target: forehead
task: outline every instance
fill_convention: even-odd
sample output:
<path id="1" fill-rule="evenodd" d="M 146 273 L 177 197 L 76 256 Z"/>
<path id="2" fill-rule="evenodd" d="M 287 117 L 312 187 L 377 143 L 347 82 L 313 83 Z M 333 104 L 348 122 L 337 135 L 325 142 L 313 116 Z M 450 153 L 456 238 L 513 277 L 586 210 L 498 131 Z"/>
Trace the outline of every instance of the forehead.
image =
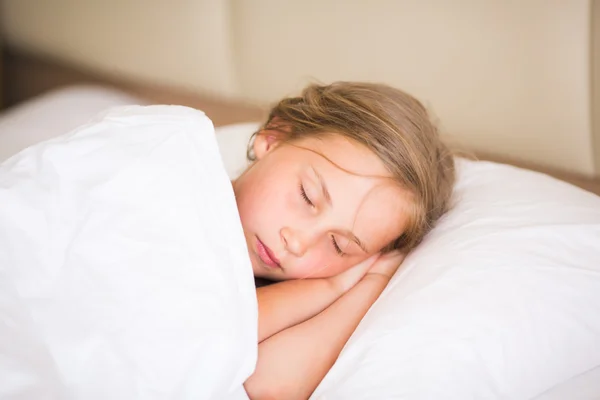
<path id="1" fill-rule="evenodd" d="M 366 146 L 337 134 L 324 134 L 318 138 L 306 138 L 296 141 L 295 144 L 311 151 L 321 158 L 339 169 L 345 170 L 356 176 L 361 176 L 382 177 L 391 178 L 390 174 L 383 163 L 373 151 L 369 150 Z"/>
<path id="2" fill-rule="evenodd" d="M 331 135 L 318 139 L 306 139 L 295 143 L 305 150 L 306 164 L 309 170 L 314 168 L 322 177 L 330 193 L 335 215 L 344 221 L 347 229 L 351 230 L 372 249 L 377 250 L 396 238 L 403 232 L 408 222 L 410 206 L 412 202 L 410 194 L 392 179 L 383 162 L 371 151 L 364 146 L 342 137 Z"/>

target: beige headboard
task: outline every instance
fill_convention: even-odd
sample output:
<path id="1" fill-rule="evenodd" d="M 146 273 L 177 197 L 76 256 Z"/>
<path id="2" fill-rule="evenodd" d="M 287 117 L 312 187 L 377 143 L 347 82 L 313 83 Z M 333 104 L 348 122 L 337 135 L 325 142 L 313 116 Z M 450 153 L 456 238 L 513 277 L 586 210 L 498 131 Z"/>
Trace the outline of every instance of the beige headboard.
<path id="1" fill-rule="evenodd" d="M 91 1 L 71 0 L 35 1 L 3 0 L 0 12 L 5 40 L 10 47 L 38 55 L 46 55 L 95 72 L 126 79 L 171 85 L 198 92 L 265 103 L 295 92 L 308 81 L 357 80 L 383 81 L 407 90 L 429 105 L 438 117 L 447 140 L 474 150 L 506 156 L 589 176 L 600 175 L 600 50 L 600 0 L 541 1 L 469 0 L 375 0 L 371 1 L 309 0 L 298 2 L 271 0 L 116 0 Z"/>

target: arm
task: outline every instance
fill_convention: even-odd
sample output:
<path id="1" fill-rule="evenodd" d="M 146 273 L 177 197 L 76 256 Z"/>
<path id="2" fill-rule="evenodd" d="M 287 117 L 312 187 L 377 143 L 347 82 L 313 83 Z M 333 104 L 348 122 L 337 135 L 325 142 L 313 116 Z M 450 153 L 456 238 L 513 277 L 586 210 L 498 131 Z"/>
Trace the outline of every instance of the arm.
<path id="1" fill-rule="evenodd" d="M 319 313 L 331 304 L 361 279 L 376 259 L 372 257 L 345 272 L 330 278 L 307 279 L 283 281 L 257 289 L 258 311 L 259 316 L 258 329 L 258 339 L 259 343 L 278 332 L 284 329 L 303 322 Z"/>
<path id="2" fill-rule="evenodd" d="M 252 400 L 273 398 L 298 399 L 307 399 L 330 369 L 344 346 L 368 310 L 382 292 L 404 257 L 394 254 L 382 257 L 377 261 L 363 279 L 322 312 L 304 322 L 284 330 L 261 343 L 259 347 L 258 363 L 255 372 L 244 384 L 247 392 Z"/>

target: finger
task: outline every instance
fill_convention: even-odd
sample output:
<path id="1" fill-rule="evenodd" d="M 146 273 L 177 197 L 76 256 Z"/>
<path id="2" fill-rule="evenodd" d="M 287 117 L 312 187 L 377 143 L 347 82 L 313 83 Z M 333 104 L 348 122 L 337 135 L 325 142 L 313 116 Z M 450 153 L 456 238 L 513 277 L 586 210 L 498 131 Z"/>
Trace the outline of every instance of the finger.
<path id="1" fill-rule="evenodd" d="M 362 277 L 375 262 L 380 257 L 380 253 L 373 254 L 374 255 L 342 272 L 338 273 L 338 276 L 343 275 L 351 275 L 362 272 L 362 273 L 358 278 Z M 310 272 L 310 273 L 301 277 L 299 279 L 307 279 L 313 276 L 326 269 L 328 265 L 323 265 L 323 266 Z"/>
<path id="2" fill-rule="evenodd" d="M 381 260 L 395 260 L 393 261 L 399 260 L 403 260 L 406 256 L 406 254 L 401 252 L 398 250 L 394 250 L 381 256 Z"/>
<path id="3" fill-rule="evenodd" d="M 399 267 L 403 260 L 406 255 L 397 251 L 395 251 L 384 255 L 380 258 L 376 262 L 369 271 L 369 273 L 377 273 L 391 277 L 396 271 Z"/>
<path id="4" fill-rule="evenodd" d="M 343 291 L 346 291 L 353 287 L 357 282 L 361 280 L 368 271 L 375 263 L 379 257 L 379 254 L 376 254 L 357 264 L 345 271 L 339 274 L 333 278 L 339 285 Z"/>
<path id="5" fill-rule="evenodd" d="M 351 277 L 356 277 L 357 282 L 371 267 L 378 259 L 379 255 L 378 254 L 368 258 L 357 264 L 351 267 L 345 271 L 340 273 L 340 275 L 344 275 L 348 279 Z"/>
<path id="6" fill-rule="evenodd" d="M 352 268 L 360 269 L 364 268 L 368 268 L 374 264 L 381 256 L 380 252 L 375 254 L 357 264 L 353 267 Z"/>

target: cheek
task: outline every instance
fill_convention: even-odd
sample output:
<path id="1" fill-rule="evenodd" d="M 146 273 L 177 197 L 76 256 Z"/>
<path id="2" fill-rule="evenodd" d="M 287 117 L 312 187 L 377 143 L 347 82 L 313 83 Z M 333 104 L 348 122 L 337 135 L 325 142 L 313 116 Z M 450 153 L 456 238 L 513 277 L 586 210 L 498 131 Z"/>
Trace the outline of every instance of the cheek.
<path id="1" fill-rule="evenodd" d="M 290 223 L 296 218 L 297 205 L 295 201 L 293 189 L 289 183 L 273 181 L 262 180 L 251 185 L 245 193 L 238 198 L 238 206 L 240 217 L 245 228 L 255 230 L 260 230 L 259 234 L 270 236 L 280 229 L 283 224 Z M 267 236 L 263 239 L 269 239 Z"/>
<path id="2" fill-rule="evenodd" d="M 328 250 L 329 249 L 319 249 L 313 251 L 294 264 L 294 266 L 288 270 L 288 278 L 296 279 L 309 278 L 323 278 L 336 275 L 346 270 L 356 264 L 360 260 L 354 260 L 354 257 L 348 257 L 342 258 Z"/>

